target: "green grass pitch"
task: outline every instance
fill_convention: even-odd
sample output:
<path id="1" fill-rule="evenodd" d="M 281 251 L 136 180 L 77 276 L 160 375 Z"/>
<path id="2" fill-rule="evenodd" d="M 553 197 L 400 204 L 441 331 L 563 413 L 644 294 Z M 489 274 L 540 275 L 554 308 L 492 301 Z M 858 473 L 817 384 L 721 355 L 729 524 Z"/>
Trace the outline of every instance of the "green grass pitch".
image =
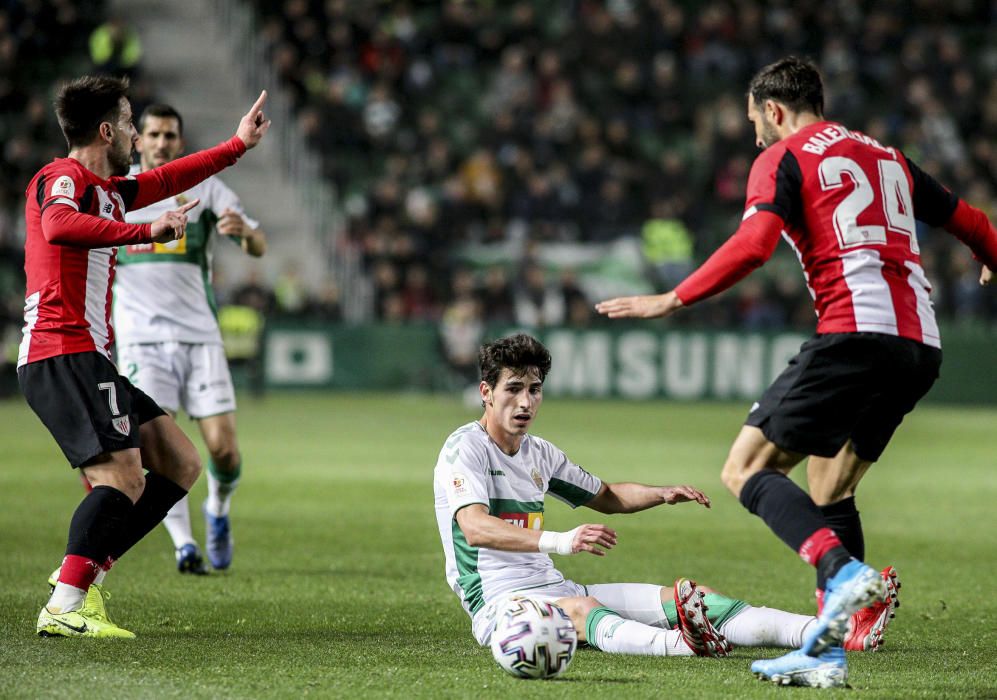
<path id="1" fill-rule="evenodd" d="M 196 580 L 176 574 L 166 531 L 157 529 L 118 564 L 107 580 L 113 619 L 138 634 L 137 641 L 45 640 L 34 636 L 34 620 L 48 593 L 45 579 L 62 556 L 69 516 L 81 497 L 80 485 L 43 427 L 18 398 L 0 402 L 0 545 L 6 574 L 0 592 L 0 697 L 332 697 L 569 697 L 574 698 L 783 697 L 846 692 L 860 698 L 997 697 L 997 558 L 995 410 L 924 406 L 908 419 L 859 492 L 871 564 L 895 564 L 903 577 L 902 606 L 879 654 L 849 654 L 852 692 L 772 688 L 753 679 L 748 670 L 751 659 L 776 655 L 776 650 L 739 649 L 728 660 L 621 657 L 582 649 L 562 680 L 524 682 L 505 676 L 470 636 L 469 621 L 443 579 L 443 560 L 433 514 L 432 471 L 440 445 L 452 429 L 479 416 L 453 399 L 414 395 L 328 395 L 304 393 L 241 399 L 239 420 L 245 474 L 232 511 L 237 553 L 231 571 Z M 750 602 L 802 612 L 812 612 L 813 573 L 720 487 L 719 469 L 747 406 L 550 400 L 542 409 L 534 431 L 561 446 L 574 460 L 605 479 L 698 485 L 714 499 L 711 511 L 687 504 L 613 518 L 548 502 L 548 526 L 561 530 L 603 518 L 619 530 L 619 547 L 603 559 L 581 555 L 555 560 L 568 576 L 581 582 L 628 581 L 670 583 L 686 575 Z M 191 506 L 197 512 L 205 490 L 199 482 Z"/>

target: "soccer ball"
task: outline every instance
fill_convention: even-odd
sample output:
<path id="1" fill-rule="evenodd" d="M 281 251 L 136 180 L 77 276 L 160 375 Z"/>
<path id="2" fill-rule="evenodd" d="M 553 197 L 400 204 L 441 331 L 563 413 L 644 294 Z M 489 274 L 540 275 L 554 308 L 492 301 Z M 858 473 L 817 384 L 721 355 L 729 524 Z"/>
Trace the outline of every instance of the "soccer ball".
<path id="1" fill-rule="evenodd" d="M 519 678 L 534 679 L 547 679 L 557 677 L 567 669 L 577 647 L 577 634 L 569 615 L 561 608 L 553 603 L 524 597 L 515 597 L 508 600 L 499 611 L 490 644 L 494 659 L 507 672 Z"/>

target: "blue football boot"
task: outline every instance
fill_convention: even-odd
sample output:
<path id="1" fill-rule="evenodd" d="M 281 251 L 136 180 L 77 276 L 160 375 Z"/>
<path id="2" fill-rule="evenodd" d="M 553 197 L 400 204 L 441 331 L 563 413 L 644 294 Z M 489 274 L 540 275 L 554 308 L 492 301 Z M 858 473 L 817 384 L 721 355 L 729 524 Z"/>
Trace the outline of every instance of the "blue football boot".
<path id="1" fill-rule="evenodd" d="M 206 523 L 206 551 L 210 562 L 213 568 L 219 570 L 227 569 L 231 564 L 233 552 L 233 543 L 228 516 L 212 516 L 205 507 L 203 510 Z"/>
<path id="2" fill-rule="evenodd" d="M 189 543 L 175 550 L 178 573 L 189 573 L 195 575 L 207 575 L 208 573 L 204 560 L 196 544 L 194 543 Z"/>
<path id="3" fill-rule="evenodd" d="M 853 558 L 826 582 L 824 606 L 813 627 L 804 639 L 800 651 L 809 656 L 818 656 L 830 647 L 841 646 L 847 634 L 849 621 L 852 615 L 859 610 L 877 602 L 883 602 L 887 596 L 886 584 L 878 571 Z"/>
<path id="4" fill-rule="evenodd" d="M 769 681 L 781 685 L 789 685 L 822 688 L 843 687 L 847 685 L 848 670 L 844 650 L 840 647 L 835 646 L 816 657 L 806 655 L 800 649 L 773 659 L 759 660 L 752 663 L 751 670 L 759 679 Z"/>

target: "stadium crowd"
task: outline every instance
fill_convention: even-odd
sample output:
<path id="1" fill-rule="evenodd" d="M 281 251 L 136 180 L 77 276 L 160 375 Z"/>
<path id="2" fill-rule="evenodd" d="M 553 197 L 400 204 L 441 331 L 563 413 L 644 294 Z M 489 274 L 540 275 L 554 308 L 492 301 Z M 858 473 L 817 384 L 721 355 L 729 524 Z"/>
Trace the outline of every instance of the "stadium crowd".
<path id="1" fill-rule="evenodd" d="M 450 313 L 537 319 L 547 323 L 592 322 L 581 306 L 570 315 L 577 288 L 553 270 L 538 270 L 526 244 L 522 263 L 501 269 L 468 269 L 454 253 L 462 242 L 601 242 L 624 236 L 641 237 L 649 276 L 657 287 L 673 284 L 735 229 L 742 210 L 746 177 L 757 151 L 745 113 L 743 86 L 756 68 L 790 51 L 813 56 L 826 72 L 828 115 L 904 151 L 927 170 L 989 212 L 997 212 L 997 46 L 992 3 L 944 0 L 800 2 L 635 0 L 490 3 L 450 0 L 441 3 L 255 0 L 269 57 L 294 95 L 300 127 L 324 158 L 325 172 L 342 194 L 348 220 L 342 241 L 361 250 L 375 287 L 376 313 L 382 319 L 438 319 Z M 813 316 L 795 259 L 786 259 L 719 300 L 700 320 L 750 328 L 813 327 Z M 997 319 L 992 296 L 983 297 L 976 282 L 979 267 L 942 232 L 924 230 L 920 242 L 929 276 L 937 285 L 934 299 L 944 319 Z"/>
<path id="2" fill-rule="evenodd" d="M 542 266 L 533 252 L 544 243 L 598 244 L 629 236 L 641 241 L 647 279 L 658 289 L 673 285 L 735 229 L 741 214 L 746 176 L 756 152 L 744 107 L 743 87 L 755 68 L 789 51 L 814 56 L 826 74 L 828 115 L 902 149 L 928 171 L 992 214 L 997 211 L 997 47 L 993 3 L 949 0 L 800 2 L 633 0 L 485 3 L 456 0 L 428 3 L 334 0 L 253 0 L 269 59 L 294 97 L 299 127 L 323 158 L 325 174 L 337 187 L 346 217 L 334 240 L 360 251 L 373 289 L 375 317 L 386 322 L 439 321 L 445 337 L 472 337 L 481 324 L 553 325 L 598 323 L 575 271 Z M 85 67 L 133 77 L 132 103 L 138 115 L 154 93 L 142 70 L 140 37 L 109 15 L 106 0 L 0 0 L 0 306 L 8 351 L 21 321 L 23 188 L 36 168 L 65 152 L 50 106 L 54 82 Z M 753 329 L 813 327 L 813 315 L 798 266 L 787 247 L 780 247 L 779 259 L 695 316 L 695 322 Z M 976 285 L 978 265 L 942 231 L 921 231 L 920 245 L 940 316 L 950 321 L 997 321 L 997 301 Z M 302 282 L 291 260 L 274 280 L 252 275 L 235 288 L 218 274 L 219 298 L 274 313 L 340 319 L 339 290 L 330 282 L 315 290 Z M 460 258 L 461 244 L 518 243 L 519 259 L 499 265 Z"/>

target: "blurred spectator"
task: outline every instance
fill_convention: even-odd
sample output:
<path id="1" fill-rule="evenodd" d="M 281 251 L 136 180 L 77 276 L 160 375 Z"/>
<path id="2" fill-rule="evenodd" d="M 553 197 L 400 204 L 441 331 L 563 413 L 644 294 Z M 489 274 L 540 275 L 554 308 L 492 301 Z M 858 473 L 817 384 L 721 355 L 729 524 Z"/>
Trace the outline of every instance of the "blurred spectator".
<path id="1" fill-rule="evenodd" d="M 252 308 L 266 317 L 270 316 L 277 307 L 276 297 L 269 287 L 264 282 L 259 267 L 248 267 L 246 277 L 241 284 L 232 291 L 230 298 L 232 304 Z"/>
<path id="2" fill-rule="evenodd" d="M 498 264 L 486 269 L 483 285 L 479 293 L 480 302 L 484 315 L 489 321 L 501 324 L 509 324 L 515 320 L 515 308 L 512 289 L 509 283 L 506 269 Z"/>
<path id="3" fill-rule="evenodd" d="M 319 289 L 318 294 L 309 302 L 308 311 L 308 317 L 328 322 L 334 322 L 342 320 L 342 313 L 340 289 L 336 282 L 330 278 L 325 280 Z"/>
<path id="4" fill-rule="evenodd" d="M 485 330 L 479 305 L 473 297 L 463 296 L 453 300 L 444 311 L 440 325 L 440 333 L 442 349 L 449 366 L 460 383 L 467 384 L 476 384 L 479 372 L 477 355 Z"/>
<path id="5" fill-rule="evenodd" d="M 558 325 L 564 322 L 566 311 L 564 294 L 557 286 L 549 283 L 544 269 L 537 264 L 529 263 L 523 271 L 521 279 L 515 290 L 515 320 L 517 325 L 535 328 Z"/>
<path id="6" fill-rule="evenodd" d="M 675 203 L 671 200 L 656 200 L 652 206 L 652 216 L 641 228 L 642 248 L 645 259 L 654 269 L 658 287 L 662 289 L 671 289 L 686 277 L 694 268 L 692 235 L 684 223 L 677 215 Z"/>
<path id="7" fill-rule="evenodd" d="M 302 315 L 308 309 L 308 291 L 300 275 L 298 264 L 293 260 L 288 260 L 284 264 L 280 274 L 276 278 L 273 289 L 273 294 L 276 300 L 277 309 L 280 314 L 292 316 Z"/>
<path id="8" fill-rule="evenodd" d="M 91 32 L 89 40 L 90 56 L 96 72 L 134 77 L 137 73 L 142 55 L 142 45 L 138 34 L 120 17 L 114 16 Z"/>

